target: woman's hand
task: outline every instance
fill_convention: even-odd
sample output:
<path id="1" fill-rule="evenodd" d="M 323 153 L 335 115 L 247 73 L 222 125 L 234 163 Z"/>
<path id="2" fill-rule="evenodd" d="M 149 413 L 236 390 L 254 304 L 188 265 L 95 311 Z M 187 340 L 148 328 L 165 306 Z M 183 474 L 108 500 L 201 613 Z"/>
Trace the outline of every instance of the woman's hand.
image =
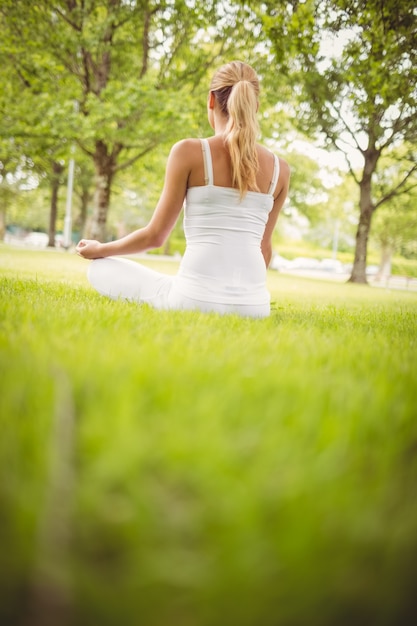
<path id="1" fill-rule="evenodd" d="M 89 240 L 83 239 L 76 245 L 76 250 L 77 254 L 86 259 L 95 259 L 103 257 L 103 252 L 102 248 L 103 244 L 95 240 Z"/>

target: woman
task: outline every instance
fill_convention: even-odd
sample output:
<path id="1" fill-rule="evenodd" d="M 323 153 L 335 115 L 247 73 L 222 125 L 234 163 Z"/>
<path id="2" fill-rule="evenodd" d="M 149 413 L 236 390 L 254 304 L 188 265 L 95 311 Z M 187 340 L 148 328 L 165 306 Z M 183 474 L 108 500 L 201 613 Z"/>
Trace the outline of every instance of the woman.
<path id="1" fill-rule="evenodd" d="M 89 281 L 100 293 L 109 297 L 148 303 L 159 309 L 182 309 L 231 313 L 253 317 L 267 317 L 270 312 L 270 296 L 266 286 L 266 271 L 272 255 L 272 235 L 281 208 L 287 195 L 290 175 L 287 163 L 257 143 L 258 126 L 257 119 L 259 82 L 255 71 L 245 63 L 234 61 L 221 67 L 213 77 L 208 98 L 208 119 L 215 135 L 207 139 L 185 139 L 173 145 L 168 159 L 164 187 L 155 211 L 148 225 L 118 240 L 106 243 L 83 239 L 77 244 L 76 253 L 87 259 L 95 259 L 89 269 Z M 160 274 L 133 261 L 106 257 L 132 254 L 161 246 L 171 233 L 185 201 L 184 228 L 186 239 L 186 250 L 176 276 Z"/>

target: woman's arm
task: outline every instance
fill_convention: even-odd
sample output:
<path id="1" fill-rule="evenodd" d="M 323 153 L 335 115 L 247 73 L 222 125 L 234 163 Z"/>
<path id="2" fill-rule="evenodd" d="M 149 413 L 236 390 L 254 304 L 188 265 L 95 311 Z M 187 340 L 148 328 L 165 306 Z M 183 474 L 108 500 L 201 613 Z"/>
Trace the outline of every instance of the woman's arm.
<path id="1" fill-rule="evenodd" d="M 280 159 L 280 174 L 277 188 L 278 192 L 275 198 L 274 204 L 269 216 L 265 229 L 261 245 L 261 250 L 264 257 L 266 267 L 268 267 L 272 257 L 272 235 L 277 222 L 278 216 L 285 201 L 288 193 L 290 178 L 290 169 L 288 164 L 282 159 Z"/>
<path id="2" fill-rule="evenodd" d="M 177 220 L 183 205 L 192 163 L 190 144 L 193 140 L 183 140 L 174 145 L 171 150 L 167 162 L 165 180 L 163 190 L 153 215 L 148 225 L 131 233 L 120 239 L 106 243 L 101 243 L 97 241 L 81 239 L 76 248 L 76 252 L 81 256 L 88 259 L 120 255 L 127 255 L 136 253 L 161 246 L 170 234 Z"/>

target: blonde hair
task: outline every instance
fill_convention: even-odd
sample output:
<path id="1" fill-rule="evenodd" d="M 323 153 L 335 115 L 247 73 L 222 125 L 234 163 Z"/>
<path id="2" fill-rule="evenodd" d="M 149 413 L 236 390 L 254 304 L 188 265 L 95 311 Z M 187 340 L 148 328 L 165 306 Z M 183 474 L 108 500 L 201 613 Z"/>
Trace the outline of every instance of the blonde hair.
<path id="1" fill-rule="evenodd" d="M 219 69 L 213 77 L 209 90 L 214 94 L 222 112 L 226 115 L 228 119 L 224 134 L 224 139 L 230 154 L 232 170 L 232 182 L 239 190 L 242 198 L 248 190 L 259 191 L 256 181 L 256 176 L 259 166 L 256 145 L 259 129 L 257 118 L 259 87 L 259 81 L 256 73 L 252 67 L 240 61 L 232 61 Z"/>

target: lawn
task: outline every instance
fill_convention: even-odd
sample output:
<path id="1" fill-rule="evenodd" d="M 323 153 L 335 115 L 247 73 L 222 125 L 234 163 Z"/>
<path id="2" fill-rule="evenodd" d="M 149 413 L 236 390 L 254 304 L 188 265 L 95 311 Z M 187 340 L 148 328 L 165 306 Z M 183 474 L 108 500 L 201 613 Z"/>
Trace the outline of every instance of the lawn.
<path id="1" fill-rule="evenodd" d="M 0 253 L 0 623 L 89 626 L 338 626 L 409 625 L 417 621 L 417 294 L 290 277 L 271 272 L 268 277 L 274 305 L 271 317 L 262 321 L 190 312 L 160 312 L 144 306 L 105 300 L 93 292 L 85 279 L 86 261 L 65 252 L 15 250 L 2 245 Z M 147 263 L 173 273 L 176 263 L 151 260 Z"/>

